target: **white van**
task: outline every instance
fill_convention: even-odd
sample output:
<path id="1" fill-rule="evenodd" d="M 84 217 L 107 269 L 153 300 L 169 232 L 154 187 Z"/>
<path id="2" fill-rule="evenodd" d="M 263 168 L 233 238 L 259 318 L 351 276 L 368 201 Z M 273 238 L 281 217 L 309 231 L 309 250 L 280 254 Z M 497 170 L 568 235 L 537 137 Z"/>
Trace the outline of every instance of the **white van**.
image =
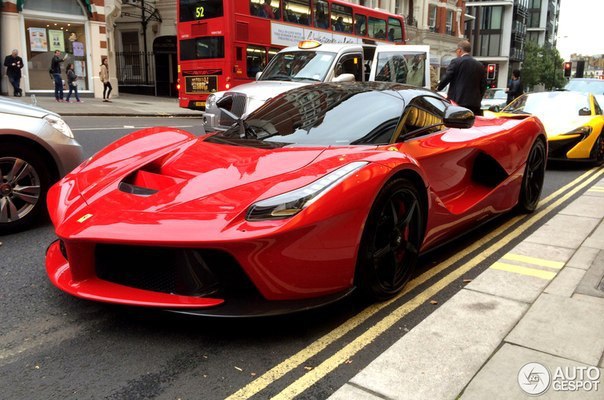
<path id="1" fill-rule="evenodd" d="M 285 48 L 274 56 L 263 71 L 258 73 L 256 82 L 239 85 L 230 90 L 211 94 L 206 101 L 206 109 L 204 115 L 205 131 L 225 130 L 234 123 L 233 116 L 242 117 L 257 109 L 271 98 L 293 88 L 315 83 L 326 82 L 375 81 L 389 81 L 430 88 L 429 57 L 429 46 L 399 45 L 329 44 L 324 44 L 314 41 L 302 41 L 296 46 Z M 221 108 L 227 110 L 229 114 L 221 112 Z"/>

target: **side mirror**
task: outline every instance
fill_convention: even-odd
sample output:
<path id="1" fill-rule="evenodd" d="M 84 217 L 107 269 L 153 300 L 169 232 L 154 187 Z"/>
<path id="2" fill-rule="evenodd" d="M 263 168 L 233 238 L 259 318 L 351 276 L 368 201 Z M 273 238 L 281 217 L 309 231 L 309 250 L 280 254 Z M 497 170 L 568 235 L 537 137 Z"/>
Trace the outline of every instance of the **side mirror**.
<path id="1" fill-rule="evenodd" d="M 588 107 L 584 107 L 584 108 L 579 109 L 578 114 L 580 116 L 589 116 L 591 115 L 591 111 Z"/>
<path id="2" fill-rule="evenodd" d="M 450 106 L 446 108 L 444 117 L 443 122 L 446 127 L 453 128 L 457 128 L 466 129 L 472 127 L 474 123 L 475 119 L 473 112 L 466 108 L 461 107 L 457 106 Z"/>
<path id="3" fill-rule="evenodd" d="M 344 73 L 339 75 L 332 80 L 332 82 L 338 83 L 345 82 L 354 82 L 355 80 L 355 76 L 352 74 L 348 73 Z"/>
<path id="4" fill-rule="evenodd" d="M 255 79 L 258 80 L 259 80 L 260 76 L 262 75 L 262 71 L 258 71 L 255 76 Z"/>

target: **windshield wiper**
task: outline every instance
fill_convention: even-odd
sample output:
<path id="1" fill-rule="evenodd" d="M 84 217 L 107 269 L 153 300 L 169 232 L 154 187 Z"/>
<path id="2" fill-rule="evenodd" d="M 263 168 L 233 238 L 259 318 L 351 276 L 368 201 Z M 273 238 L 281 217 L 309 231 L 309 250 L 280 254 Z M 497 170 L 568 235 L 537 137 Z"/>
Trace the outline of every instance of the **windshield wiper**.
<path id="1" fill-rule="evenodd" d="M 318 82 L 323 82 L 319 79 L 318 79 L 310 77 L 295 77 L 292 79 L 297 80 L 304 80 Z"/>
<path id="2" fill-rule="evenodd" d="M 292 79 L 290 76 L 286 75 L 272 75 L 274 76 L 269 76 L 265 79 L 261 79 L 264 80 L 276 80 L 291 81 Z"/>

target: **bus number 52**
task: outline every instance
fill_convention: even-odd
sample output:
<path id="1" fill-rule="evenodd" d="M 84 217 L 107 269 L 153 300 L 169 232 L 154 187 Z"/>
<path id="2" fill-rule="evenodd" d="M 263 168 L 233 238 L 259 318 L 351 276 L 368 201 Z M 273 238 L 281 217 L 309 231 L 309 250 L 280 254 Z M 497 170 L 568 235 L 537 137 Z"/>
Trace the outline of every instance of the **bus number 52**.
<path id="1" fill-rule="evenodd" d="M 195 17 L 198 18 L 203 18 L 204 16 L 204 11 L 205 11 L 203 6 L 199 6 L 201 7 L 196 7 L 195 12 Z"/>

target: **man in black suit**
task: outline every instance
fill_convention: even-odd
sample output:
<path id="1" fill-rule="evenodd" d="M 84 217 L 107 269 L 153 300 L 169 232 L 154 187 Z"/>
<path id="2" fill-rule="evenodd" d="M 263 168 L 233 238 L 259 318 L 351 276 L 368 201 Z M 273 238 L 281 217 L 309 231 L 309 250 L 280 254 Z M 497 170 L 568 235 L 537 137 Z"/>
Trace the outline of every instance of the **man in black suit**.
<path id="1" fill-rule="evenodd" d="M 471 43 L 465 40 L 459 43 L 456 49 L 457 58 L 452 60 L 446 70 L 446 74 L 437 86 L 437 90 L 440 91 L 449 83 L 448 98 L 454 101 L 459 105 L 467 108 L 474 112 L 475 115 L 483 115 L 481 108 L 481 101 L 487 86 L 485 69 L 482 63 L 473 58 L 470 54 L 471 50 Z"/>
<path id="2" fill-rule="evenodd" d="M 22 96 L 22 90 L 20 89 L 21 69 L 24 67 L 22 58 L 18 56 L 18 52 L 16 49 L 12 51 L 11 55 L 6 56 L 4 62 L 4 66 L 7 68 L 6 73 L 8 77 L 10 83 L 14 89 L 14 96 Z"/>

